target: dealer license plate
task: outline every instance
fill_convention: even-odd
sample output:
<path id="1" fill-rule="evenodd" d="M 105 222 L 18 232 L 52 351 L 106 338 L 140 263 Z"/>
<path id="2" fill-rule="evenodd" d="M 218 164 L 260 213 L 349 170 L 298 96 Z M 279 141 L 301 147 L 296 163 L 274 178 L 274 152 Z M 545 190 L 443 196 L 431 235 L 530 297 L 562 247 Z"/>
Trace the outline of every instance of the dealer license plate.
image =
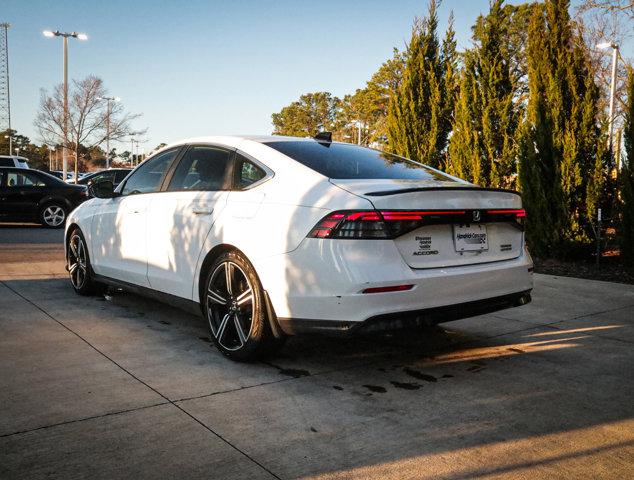
<path id="1" fill-rule="evenodd" d="M 456 252 L 473 251 L 481 251 L 488 250 L 488 243 L 486 226 L 479 224 L 472 224 L 470 225 L 454 225 L 453 230 L 454 244 Z"/>

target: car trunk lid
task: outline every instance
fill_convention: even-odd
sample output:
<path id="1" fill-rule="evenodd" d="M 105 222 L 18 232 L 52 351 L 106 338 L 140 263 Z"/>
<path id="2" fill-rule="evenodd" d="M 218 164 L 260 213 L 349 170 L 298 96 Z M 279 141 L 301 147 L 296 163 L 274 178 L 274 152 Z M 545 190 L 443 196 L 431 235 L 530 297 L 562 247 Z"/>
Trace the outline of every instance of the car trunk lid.
<path id="1" fill-rule="evenodd" d="M 366 199 L 378 210 L 382 212 L 386 221 L 399 231 L 394 241 L 405 261 L 411 268 L 438 268 L 500 261 L 516 258 L 521 254 L 524 238 L 522 223 L 524 214 L 521 208 L 521 198 L 517 193 L 509 190 L 480 188 L 469 183 L 431 180 L 427 181 L 389 180 L 343 180 L 331 179 L 334 185 Z"/>

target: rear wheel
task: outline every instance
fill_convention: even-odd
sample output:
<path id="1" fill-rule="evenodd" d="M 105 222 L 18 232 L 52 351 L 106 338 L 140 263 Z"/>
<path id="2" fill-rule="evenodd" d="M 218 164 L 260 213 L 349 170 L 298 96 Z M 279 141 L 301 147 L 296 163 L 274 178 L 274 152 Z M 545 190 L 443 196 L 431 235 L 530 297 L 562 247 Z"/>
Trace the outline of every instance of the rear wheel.
<path id="1" fill-rule="evenodd" d="M 67 214 L 64 206 L 58 203 L 50 203 L 45 205 L 40 212 L 40 217 L 39 219 L 41 224 L 48 228 L 60 228 L 64 227 L 65 222 Z"/>
<path id="2" fill-rule="evenodd" d="M 249 361 L 271 353 L 278 344 L 273 335 L 267 318 L 264 294 L 255 271 L 246 258 L 238 252 L 226 252 L 218 257 L 210 267 L 205 284 L 205 291 L 203 299 L 203 308 L 214 344 L 225 356 L 238 361 Z"/>
<path id="3" fill-rule="evenodd" d="M 89 295 L 102 293 L 105 289 L 105 286 L 93 280 L 89 255 L 84 237 L 79 229 L 75 228 L 68 237 L 67 252 L 67 269 L 69 273 L 71 284 L 76 292 L 81 295 Z"/>

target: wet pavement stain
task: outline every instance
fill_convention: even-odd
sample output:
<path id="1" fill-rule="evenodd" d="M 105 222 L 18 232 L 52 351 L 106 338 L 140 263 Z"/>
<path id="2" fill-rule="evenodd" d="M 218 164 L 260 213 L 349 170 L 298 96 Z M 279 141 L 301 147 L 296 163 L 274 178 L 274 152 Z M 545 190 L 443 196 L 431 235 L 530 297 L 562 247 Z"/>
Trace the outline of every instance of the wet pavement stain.
<path id="1" fill-rule="evenodd" d="M 454 375 L 449 374 L 445 374 L 440 378 L 454 378 Z"/>
<path id="2" fill-rule="evenodd" d="M 160 323 L 164 325 L 171 325 L 171 323 L 167 321 L 163 320 L 159 320 L 158 323 Z"/>
<path id="3" fill-rule="evenodd" d="M 280 374 L 288 376 L 295 378 L 299 378 L 305 376 L 310 376 L 311 374 L 309 371 L 300 369 L 292 369 L 288 368 L 286 369 L 271 363 L 267 363 L 265 364 L 274 368 L 278 369 Z"/>
<path id="4" fill-rule="evenodd" d="M 390 383 L 395 387 L 400 389 L 411 390 L 417 390 L 421 388 L 421 385 L 415 383 L 391 381 Z"/>
<path id="5" fill-rule="evenodd" d="M 210 338 L 201 336 L 200 338 L 199 336 L 199 339 L 207 343 L 211 343 L 211 339 Z"/>
<path id="6" fill-rule="evenodd" d="M 417 370 L 407 367 L 406 366 L 403 370 L 406 374 L 412 377 L 417 379 L 422 380 L 429 382 L 437 382 L 437 378 L 431 375 L 426 374 Z"/>
<path id="7" fill-rule="evenodd" d="M 372 392 L 379 393 L 386 393 L 387 391 L 387 389 L 381 386 L 369 385 L 364 385 L 362 386 L 368 389 Z"/>
<path id="8" fill-rule="evenodd" d="M 468 368 L 467 367 L 467 371 L 474 373 L 481 371 L 485 369 L 485 367 L 477 365 L 475 365 Z"/>
<path id="9" fill-rule="evenodd" d="M 345 389 L 342 387 L 337 385 L 333 385 L 335 386 L 332 386 L 332 388 L 339 391 L 343 391 Z"/>
<path id="10" fill-rule="evenodd" d="M 318 432 L 315 428 L 311 426 L 310 428 L 311 432 L 315 432 L 316 433 Z"/>

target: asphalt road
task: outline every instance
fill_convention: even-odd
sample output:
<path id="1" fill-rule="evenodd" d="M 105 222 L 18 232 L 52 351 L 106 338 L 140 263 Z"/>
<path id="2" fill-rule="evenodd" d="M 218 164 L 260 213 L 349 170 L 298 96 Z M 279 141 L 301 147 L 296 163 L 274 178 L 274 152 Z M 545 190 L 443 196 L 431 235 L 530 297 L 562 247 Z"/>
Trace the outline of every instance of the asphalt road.
<path id="1" fill-rule="evenodd" d="M 634 286 L 537 275 L 533 304 L 445 325 L 441 328 L 339 340 L 311 337 L 292 339 L 277 357 L 255 365 L 228 362 L 211 346 L 202 319 L 130 294 L 115 292 L 104 297 L 83 298 L 74 294 L 64 274 L 60 231 L 0 226 L 0 478 L 198 478 L 289 479 L 293 478 L 460 479 L 483 478 L 634 478 Z"/>

